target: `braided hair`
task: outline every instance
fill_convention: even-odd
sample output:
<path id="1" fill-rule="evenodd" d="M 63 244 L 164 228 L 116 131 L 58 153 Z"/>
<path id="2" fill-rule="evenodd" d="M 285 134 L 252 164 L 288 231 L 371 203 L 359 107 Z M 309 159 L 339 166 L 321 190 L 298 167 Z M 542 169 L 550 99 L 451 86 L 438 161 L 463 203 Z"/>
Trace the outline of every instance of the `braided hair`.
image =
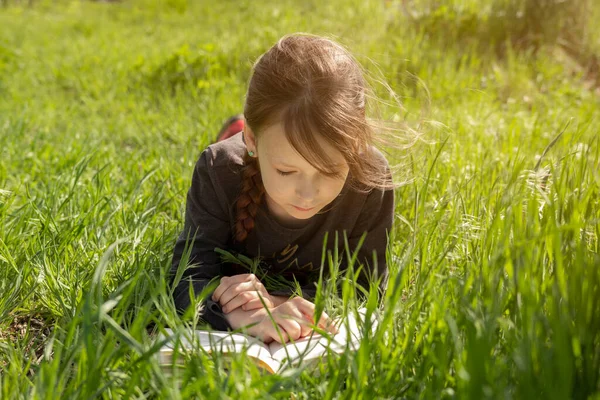
<path id="1" fill-rule="evenodd" d="M 249 232 L 254 228 L 254 221 L 260 204 L 263 199 L 265 191 L 257 158 L 251 157 L 247 152 L 244 156 L 244 166 L 242 170 L 242 186 L 240 195 L 237 200 L 236 205 L 236 220 L 234 236 L 235 241 L 240 242 L 245 241 Z"/>

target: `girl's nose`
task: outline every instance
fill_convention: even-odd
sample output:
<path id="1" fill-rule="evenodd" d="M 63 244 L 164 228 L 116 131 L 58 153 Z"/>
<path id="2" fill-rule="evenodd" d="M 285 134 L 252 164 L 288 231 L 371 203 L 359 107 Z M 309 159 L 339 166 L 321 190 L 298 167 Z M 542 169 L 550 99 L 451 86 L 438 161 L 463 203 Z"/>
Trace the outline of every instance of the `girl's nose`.
<path id="1" fill-rule="evenodd" d="M 298 206 L 307 206 L 312 204 L 318 193 L 318 187 L 313 184 L 315 183 L 305 180 L 299 184 L 296 189 L 296 194 L 298 198 L 306 203 Z"/>

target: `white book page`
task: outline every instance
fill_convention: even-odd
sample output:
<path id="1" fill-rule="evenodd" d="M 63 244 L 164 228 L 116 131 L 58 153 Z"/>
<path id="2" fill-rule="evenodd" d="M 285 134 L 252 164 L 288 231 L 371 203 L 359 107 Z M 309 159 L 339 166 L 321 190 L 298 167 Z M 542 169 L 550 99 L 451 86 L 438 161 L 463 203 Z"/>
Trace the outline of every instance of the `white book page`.
<path id="1" fill-rule="evenodd" d="M 186 349 L 193 350 L 203 348 L 208 352 L 231 353 L 242 353 L 245 348 L 248 356 L 259 360 L 260 366 L 267 369 L 272 373 L 278 371 L 287 364 L 286 360 L 289 354 L 292 364 L 302 361 L 314 360 L 327 353 L 327 348 L 336 353 L 343 353 L 347 347 L 352 350 L 357 349 L 361 339 L 361 329 L 358 325 L 355 315 L 352 311 L 347 316 L 346 320 L 336 319 L 335 324 L 339 332 L 335 335 L 324 336 L 313 331 L 310 336 L 298 340 L 293 343 L 289 342 L 283 345 L 275 341 L 267 345 L 259 339 L 243 334 L 217 331 L 187 330 L 180 337 L 181 344 L 180 353 Z M 174 348 L 174 342 L 169 342 L 163 346 L 158 354 L 159 362 L 163 364 L 170 364 Z M 358 310 L 360 321 L 364 321 L 366 310 L 362 308 Z M 372 325 L 373 331 L 377 325 L 377 319 L 372 315 Z M 172 329 L 166 328 L 165 332 L 169 336 L 173 334 Z M 165 336 L 161 333 L 157 340 L 162 340 Z"/>
<path id="2" fill-rule="evenodd" d="M 255 338 L 248 335 L 238 333 L 234 334 L 226 332 L 216 331 L 188 330 L 180 336 L 180 351 L 187 349 L 191 350 L 203 348 L 208 352 L 225 353 L 241 353 L 246 349 L 248 356 L 258 359 L 268 366 L 272 373 L 279 368 L 279 362 L 272 360 L 268 346 L 263 342 Z M 169 341 L 161 350 L 160 359 L 161 363 L 168 363 L 173 353 L 175 344 Z M 173 331 L 168 328 L 164 330 L 168 335 L 172 335 Z"/>
<path id="3" fill-rule="evenodd" d="M 354 313 L 349 313 L 345 321 L 336 320 L 335 324 L 338 329 L 338 333 L 329 337 L 317 333 L 313 331 L 310 336 L 298 340 L 293 343 L 291 341 L 283 345 L 277 342 L 272 342 L 269 346 L 269 350 L 273 359 L 282 362 L 289 356 L 292 360 L 300 358 L 307 361 L 313 359 L 318 358 L 327 352 L 327 348 L 336 353 L 341 353 L 345 351 L 347 346 L 353 350 L 357 349 L 361 339 L 361 329 L 358 325 Z M 365 315 L 365 309 L 358 309 L 359 316 L 363 322 Z M 372 314 L 373 328 L 375 328 L 377 321 Z"/>

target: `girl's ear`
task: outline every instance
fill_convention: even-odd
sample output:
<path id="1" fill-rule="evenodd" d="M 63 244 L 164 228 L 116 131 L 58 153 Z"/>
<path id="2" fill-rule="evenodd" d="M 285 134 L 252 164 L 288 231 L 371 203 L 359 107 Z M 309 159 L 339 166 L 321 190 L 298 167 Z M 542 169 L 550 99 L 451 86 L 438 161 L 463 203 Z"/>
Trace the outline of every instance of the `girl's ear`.
<path id="1" fill-rule="evenodd" d="M 252 131 L 247 125 L 244 126 L 243 135 L 243 141 L 247 148 L 247 149 L 252 151 L 256 154 L 256 139 L 253 132 Z"/>

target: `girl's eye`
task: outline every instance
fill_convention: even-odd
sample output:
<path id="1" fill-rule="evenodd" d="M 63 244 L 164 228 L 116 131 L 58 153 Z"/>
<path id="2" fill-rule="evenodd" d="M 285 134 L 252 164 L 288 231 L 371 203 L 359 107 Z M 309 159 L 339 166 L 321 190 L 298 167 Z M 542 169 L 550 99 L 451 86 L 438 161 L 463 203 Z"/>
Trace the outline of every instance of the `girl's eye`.
<path id="1" fill-rule="evenodd" d="M 277 171 L 280 175 L 285 176 L 292 174 L 294 172 L 287 172 L 281 171 L 277 169 Z"/>

